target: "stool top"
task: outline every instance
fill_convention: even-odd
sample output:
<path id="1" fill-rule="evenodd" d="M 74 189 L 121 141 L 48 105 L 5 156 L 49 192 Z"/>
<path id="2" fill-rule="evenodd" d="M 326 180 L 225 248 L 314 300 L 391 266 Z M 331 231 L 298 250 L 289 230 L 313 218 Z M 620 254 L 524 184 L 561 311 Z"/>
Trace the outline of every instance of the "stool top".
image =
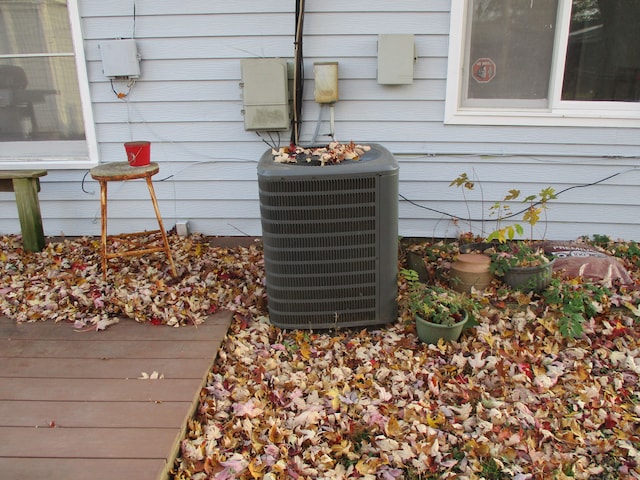
<path id="1" fill-rule="evenodd" d="M 90 173 L 93 178 L 97 180 L 112 181 L 118 181 L 136 179 L 149 177 L 159 172 L 159 166 L 156 162 L 152 162 L 148 165 L 142 166 L 132 166 L 127 162 L 110 162 L 95 167 L 90 170 Z"/>

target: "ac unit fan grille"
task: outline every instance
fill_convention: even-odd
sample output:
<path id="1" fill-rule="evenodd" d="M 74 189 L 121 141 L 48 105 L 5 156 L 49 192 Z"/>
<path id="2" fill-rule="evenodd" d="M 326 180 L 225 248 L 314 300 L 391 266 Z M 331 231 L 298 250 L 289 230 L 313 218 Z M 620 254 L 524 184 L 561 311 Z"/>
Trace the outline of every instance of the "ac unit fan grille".
<path id="1" fill-rule="evenodd" d="M 290 249 L 284 250 L 268 248 L 269 252 L 268 257 L 270 262 L 285 263 L 308 262 L 323 262 L 342 261 L 353 258 L 375 258 L 376 252 L 375 246 L 369 245 L 357 245 L 351 248 L 313 249 Z"/>
<path id="2" fill-rule="evenodd" d="M 345 218 L 344 220 L 331 222 L 301 222 L 289 224 L 287 223 L 280 223 L 276 224 L 268 221 L 263 222 L 263 234 L 284 235 L 295 235 L 316 234 L 327 235 L 339 233 L 348 233 L 356 231 L 368 231 L 375 232 L 376 225 L 374 220 L 370 219 L 351 219 Z"/>
<path id="3" fill-rule="evenodd" d="M 364 219 L 371 218 L 375 213 L 375 205 L 348 205 L 337 208 L 318 208 L 310 207 L 305 209 L 283 208 L 278 208 L 262 207 L 261 212 L 264 220 L 268 222 L 297 222 L 302 221 L 306 222 L 335 220 L 340 221 L 347 219 L 359 218 Z"/>
<path id="4" fill-rule="evenodd" d="M 265 193 L 298 193 L 302 192 L 319 193 L 325 196 L 329 192 L 336 192 L 341 194 L 348 193 L 348 190 L 363 191 L 375 189 L 376 185 L 376 178 L 372 176 L 364 177 L 360 178 L 356 177 L 346 177 L 340 178 L 338 173 L 338 176 L 317 180 L 295 180 L 294 176 L 282 182 L 271 182 L 261 185 L 261 190 Z"/>
<path id="5" fill-rule="evenodd" d="M 289 275 L 278 275 L 277 273 L 271 272 L 269 280 L 269 286 L 278 289 L 319 289 L 323 290 L 327 287 L 333 287 L 357 285 L 366 285 L 375 284 L 375 273 L 371 272 L 352 273 L 341 275 L 319 276 L 314 274 L 306 276 L 302 275 L 293 276 Z"/>
<path id="6" fill-rule="evenodd" d="M 274 252 L 283 249 L 291 250 L 312 249 L 319 249 L 323 250 L 328 249 L 349 247 L 350 246 L 375 245 L 376 238 L 374 232 L 360 232 L 354 233 L 350 232 L 345 234 L 339 234 L 328 236 L 323 236 L 303 235 L 296 237 L 284 236 L 286 237 L 271 236 L 269 242 L 269 246 L 274 249 Z"/>
<path id="7" fill-rule="evenodd" d="M 348 260 L 318 263 L 300 262 L 293 263 L 289 262 L 276 262 L 269 259 L 265 260 L 265 268 L 271 273 L 285 275 L 323 275 L 348 274 L 354 272 L 370 272 L 375 275 L 375 258 L 362 258 L 355 260 Z"/>

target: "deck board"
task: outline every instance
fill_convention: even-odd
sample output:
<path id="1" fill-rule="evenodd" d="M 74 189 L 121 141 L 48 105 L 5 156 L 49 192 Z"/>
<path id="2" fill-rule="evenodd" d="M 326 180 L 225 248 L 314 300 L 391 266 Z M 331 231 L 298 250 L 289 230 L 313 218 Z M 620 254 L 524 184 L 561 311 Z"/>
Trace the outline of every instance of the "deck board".
<path id="1" fill-rule="evenodd" d="M 129 478 L 139 480 L 165 479 L 185 430 L 186 422 L 196 408 L 200 393 L 231 320 L 231 312 L 219 312 L 200 326 L 174 328 L 137 323 L 131 320 L 123 320 L 103 331 L 77 332 L 71 324 L 48 322 L 21 325 L 0 316 L 0 466 L 2 479 L 46 478 L 56 480 Z M 150 376 L 154 371 L 163 376 L 159 379 L 143 379 L 143 372 Z"/>
<path id="2" fill-rule="evenodd" d="M 0 458 L 0 471 L 3 479 L 55 479 L 76 480 L 112 480 L 116 479 L 123 480 L 154 478 L 161 476 L 164 468 L 165 461 L 158 459 L 68 459 L 46 458 Z"/>

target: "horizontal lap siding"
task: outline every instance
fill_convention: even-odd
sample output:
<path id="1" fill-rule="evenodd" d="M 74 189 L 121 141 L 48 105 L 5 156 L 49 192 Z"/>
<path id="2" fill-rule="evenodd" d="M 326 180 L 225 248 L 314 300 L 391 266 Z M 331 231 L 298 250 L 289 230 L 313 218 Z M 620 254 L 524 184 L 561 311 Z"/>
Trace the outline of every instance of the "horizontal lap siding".
<path id="1" fill-rule="evenodd" d="M 459 173 L 475 171 L 481 180 L 486 204 L 499 200 L 508 188 L 518 188 L 529 195 L 550 184 L 555 190 L 591 183 L 635 165 L 640 139 L 638 129 L 474 126 L 443 125 L 446 82 L 450 0 L 363 1 L 308 0 L 304 27 L 305 83 L 301 140 L 306 143 L 313 137 L 320 108 L 313 100 L 313 62 L 339 61 L 339 101 L 335 106 L 336 139 L 346 142 L 381 143 L 398 156 L 400 164 L 400 193 L 408 199 L 453 216 L 466 212 L 459 190 L 447 186 Z M 134 28 L 131 0 L 95 2 L 79 0 L 101 161 L 125 161 L 123 142 L 133 139 L 150 139 L 152 159 L 162 165 L 155 184 L 167 229 L 177 220 L 188 219 L 193 230 L 212 235 L 261 235 L 256 167 L 267 146 L 258 136 L 243 129 L 240 60 L 249 57 L 293 57 L 294 0 L 246 0 L 239 2 L 136 0 L 135 36 L 142 57 L 141 76 L 125 102 L 116 98 L 102 71 L 98 44 L 105 39 L 131 36 Z M 627 172 L 600 185 L 569 190 L 550 205 L 547 236 L 561 239 L 596 233 L 640 239 L 640 206 L 635 194 L 640 178 L 636 172 Z M 82 189 L 82 171 L 51 172 L 44 178 L 41 196 L 45 234 L 56 235 L 64 230 L 68 235 L 97 234 L 98 186 L 88 176 Z M 376 84 L 377 35 L 383 33 L 414 33 L 417 54 L 412 85 L 385 86 Z M 110 225 L 115 229 L 154 223 L 144 184 L 110 187 Z M 457 234 L 451 218 L 415 206 L 400 199 L 400 234 L 407 236 L 449 236 Z M 12 208 L 1 209 L 0 232 L 20 230 Z M 320 134 L 327 132 L 329 113 L 325 108 Z M 0 193 L 0 206 L 13 200 L 10 194 Z M 481 209 L 481 202 L 474 199 L 469 206 L 474 213 Z M 282 132 L 278 141 L 286 146 L 290 132 Z"/>

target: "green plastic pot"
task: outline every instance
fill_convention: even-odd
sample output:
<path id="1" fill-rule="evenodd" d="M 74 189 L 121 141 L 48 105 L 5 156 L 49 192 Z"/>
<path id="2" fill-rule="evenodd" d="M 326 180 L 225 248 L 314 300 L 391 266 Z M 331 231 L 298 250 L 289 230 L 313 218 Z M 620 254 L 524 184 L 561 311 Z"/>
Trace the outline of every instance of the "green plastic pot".
<path id="1" fill-rule="evenodd" d="M 532 291 L 539 292 L 545 289 L 549 284 L 552 278 L 554 260 L 550 262 L 542 265 L 530 267 L 512 267 L 504 273 L 503 281 L 513 289 L 524 291 Z"/>
<path id="2" fill-rule="evenodd" d="M 447 341 L 457 341 L 461 334 L 468 320 L 467 316 L 457 323 L 452 325 L 445 325 L 433 323 L 418 316 L 415 316 L 416 326 L 418 336 L 422 342 L 432 344 L 437 344 L 440 339 Z"/>

